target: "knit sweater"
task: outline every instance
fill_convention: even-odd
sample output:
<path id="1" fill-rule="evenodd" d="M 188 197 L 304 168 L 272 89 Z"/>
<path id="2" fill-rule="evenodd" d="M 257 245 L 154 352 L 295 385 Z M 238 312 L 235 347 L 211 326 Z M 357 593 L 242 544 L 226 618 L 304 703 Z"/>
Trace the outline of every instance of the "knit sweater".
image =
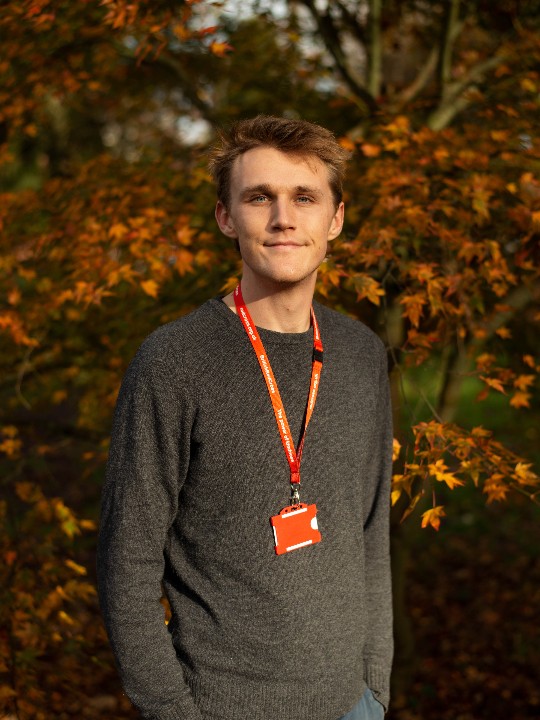
<path id="1" fill-rule="evenodd" d="M 115 412 L 103 500 L 98 555 L 98 587 L 103 616 L 126 692 L 147 720 L 334 720 L 352 709 L 368 685 L 387 707 L 392 647 L 391 588 L 389 561 L 389 489 L 392 439 L 386 356 L 382 342 L 364 325 L 316 303 L 314 307 L 324 346 L 324 361 L 316 406 L 306 435 L 301 468 L 301 501 L 316 504 L 322 542 L 276 556 L 270 518 L 288 504 L 290 496 L 289 469 L 262 373 L 240 319 L 217 297 L 187 316 L 160 327 L 144 341 L 124 376 Z M 281 333 L 259 329 L 281 393 L 293 437 L 299 440 L 309 386 L 314 333 Z M 167 626 L 160 598 L 163 587 L 173 615 Z"/>

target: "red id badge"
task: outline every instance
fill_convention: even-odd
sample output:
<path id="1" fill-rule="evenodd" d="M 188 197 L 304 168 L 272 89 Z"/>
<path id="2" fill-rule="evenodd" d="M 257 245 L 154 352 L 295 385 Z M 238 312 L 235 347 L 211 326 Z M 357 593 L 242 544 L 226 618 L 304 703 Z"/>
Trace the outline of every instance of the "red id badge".
<path id="1" fill-rule="evenodd" d="M 309 505 L 302 503 L 288 506 L 281 510 L 279 514 L 271 517 L 270 521 L 274 531 L 275 551 L 278 555 L 290 552 L 299 548 L 320 542 L 322 538 L 318 529 L 316 504 Z"/>

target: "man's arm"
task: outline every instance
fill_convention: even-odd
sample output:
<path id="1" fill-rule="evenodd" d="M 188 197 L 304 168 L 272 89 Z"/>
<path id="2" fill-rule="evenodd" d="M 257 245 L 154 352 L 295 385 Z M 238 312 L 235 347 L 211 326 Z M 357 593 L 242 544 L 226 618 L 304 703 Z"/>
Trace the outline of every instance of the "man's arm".
<path id="1" fill-rule="evenodd" d="M 392 601 L 389 534 L 390 490 L 392 467 L 392 422 L 386 354 L 381 352 L 378 404 L 368 476 L 369 480 L 366 489 L 364 526 L 366 601 L 367 623 L 364 653 L 364 680 L 387 710 L 389 702 L 389 682 L 393 651 Z"/>
<path id="2" fill-rule="evenodd" d="M 160 602 L 167 534 L 176 514 L 179 491 L 189 462 L 182 454 L 188 455 L 191 415 L 188 397 L 167 367 L 143 354 L 134 360 L 125 376 L 116 407 L 103 499 L 98 552 L 98 589 L 103 616 L 125 691 L 145 719 L 152 720 L 202 720 L 187 685 L 164 621 L 163 607 Z"/>

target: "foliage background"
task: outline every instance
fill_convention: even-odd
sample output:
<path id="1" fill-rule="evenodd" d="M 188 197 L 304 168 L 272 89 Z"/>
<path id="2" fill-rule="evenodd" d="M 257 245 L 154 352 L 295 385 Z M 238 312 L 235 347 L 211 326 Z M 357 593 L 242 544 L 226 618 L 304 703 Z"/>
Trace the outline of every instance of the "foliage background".
<path id="1" fill-rule="evenodd" d="M 233 285 L 239 266 L 236 250 L 216 232 L 211 211 L 215 195 L 205 170 L 204 153 L 218 125 L 261 112 L 304 117 L 330 127 L 352 153 L 347 188 L 347 226 L 322 268 L 317 294 L 322 301 L 364 320 L 382 336 L 389 348 L 397 435 L 393 546 L 396 623 L 396 655 L 391 719 L 536 718 L 540 704 L 539 682 L 538 439 L 540 167 L 539 162 L 540 45 L 537 2 L 479 0 L 241 3 L 102 0 L 6 2 L 0 20 L 0 281 L 1 285 L 0 550 L 0 716 L 22 720 L 77 717 L 125 719 L 136 716 L 120 689 L 99 617 L 94 587 L 95 532 L 111 416 L 121 376 L 140 342 L 153 329 Z"/>

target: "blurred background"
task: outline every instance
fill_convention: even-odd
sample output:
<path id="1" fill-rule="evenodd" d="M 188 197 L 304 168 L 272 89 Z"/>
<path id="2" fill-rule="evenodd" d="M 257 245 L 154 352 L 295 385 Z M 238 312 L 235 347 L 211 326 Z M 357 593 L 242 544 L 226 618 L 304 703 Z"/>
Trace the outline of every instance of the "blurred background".
<path id="1" fill-rule="evenodd" d="M 234 286 L 240 267 L 236 249 L 217 232 L 213 218 L 215 195 L 204 161 L 218 129 L 237 119 L 262 113 L 304 118 L 329 127 L 352 154 L 346 186 L 347 222 L 320 271 L 317 299 L 369 324 L 387 345 L 395 409 L 395 473 L 392 499 L 396 650 L 390 720 L 522 720 L 540 716 L 539 406 L 540 70 L 540 3 L 535 0 L 286 0 L 275 2 L 143 0 L 11 0 L 0 11 L 0 493 L 0 717 L 39 720 L 79 718 L 122 720 L 137 717 L 122 693 L 100 619 L 94 587 L 95 536 L 112 413 L 122 374 L 147 333 Z"/>

